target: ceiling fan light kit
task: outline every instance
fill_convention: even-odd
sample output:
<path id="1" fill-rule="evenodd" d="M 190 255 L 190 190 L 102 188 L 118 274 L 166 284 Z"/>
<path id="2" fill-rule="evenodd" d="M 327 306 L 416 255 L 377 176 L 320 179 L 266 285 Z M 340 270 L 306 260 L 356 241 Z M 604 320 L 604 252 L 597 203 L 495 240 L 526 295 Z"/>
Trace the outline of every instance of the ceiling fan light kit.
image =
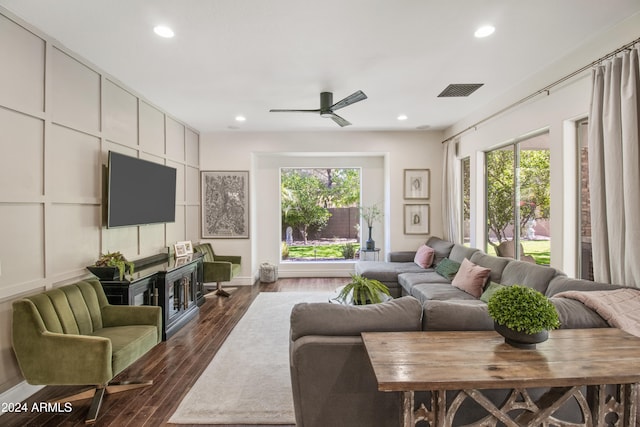
<path id="1" fill-rule="evenodd" d="M 345 119 L 334 113 L 334 111 L 343 108 L 368 98 L 360 89 L 352 94 L 333 104 L 333 92 L 322 92 L 320 95 L 320 109 L 271 109 L 270 112 L 294 112 L 315 113 L 319 113 L 321 117 L 330 118 L 335 122 L 342 127 L 351 125 L 351 123 Z"/>

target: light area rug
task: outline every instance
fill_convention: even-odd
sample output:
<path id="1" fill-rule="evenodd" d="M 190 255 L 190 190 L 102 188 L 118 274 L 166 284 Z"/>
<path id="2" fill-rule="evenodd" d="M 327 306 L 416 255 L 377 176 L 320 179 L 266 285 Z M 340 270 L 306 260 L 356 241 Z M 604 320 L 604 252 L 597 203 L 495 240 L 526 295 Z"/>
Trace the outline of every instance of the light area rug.
<path id="1" fill-rule="evenodd" d="M 295 424 L 295 419 L 289 368 L 289 342 L 290 314 L 294 305 L 300 302 L 327 302 L 332 295 L 328 292 L 265 292 L 259 294 L 227 338 L 208 366 L 182 401 L 168 422 L 179 424 Z"/>

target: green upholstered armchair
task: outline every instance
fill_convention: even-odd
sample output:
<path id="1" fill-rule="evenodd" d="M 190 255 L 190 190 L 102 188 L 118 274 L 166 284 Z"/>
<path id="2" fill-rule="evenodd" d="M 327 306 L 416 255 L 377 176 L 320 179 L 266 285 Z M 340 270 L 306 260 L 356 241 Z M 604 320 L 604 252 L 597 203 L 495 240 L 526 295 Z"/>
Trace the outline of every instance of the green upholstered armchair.
<path id="1" fill-rule="evenodd" d="M 222 296 L 228 297 L 229 293 L 223 290 L 222 286 L 222 282 L 227 282 L 239 274 L 241 267 L 241 256 L 232 256 L 216 255 L 209 243 L 203 243 L 194 245 L 194 251 L 204 253 L 203 266 L 204 274 L 203 281 L 205 284 L 215 282 L 217 286 L 216 294 Z"/>
<path id="2" fill-rule="evenodd" d="M 99 281 L 91 279 L 16 300 L 13 305 L 12 342 L 19 366 L 27 382 L 36 385 L 92 385 L 91 389 L 57 401 L 66 402 L 94 397 L 86 421 L 95 422 L 103 395 L 150 385 L 151 382 L 116 384 L 109 381 L 161 341 L 162 337 L 162 315 L 160 307 L 110 305 Z"/>

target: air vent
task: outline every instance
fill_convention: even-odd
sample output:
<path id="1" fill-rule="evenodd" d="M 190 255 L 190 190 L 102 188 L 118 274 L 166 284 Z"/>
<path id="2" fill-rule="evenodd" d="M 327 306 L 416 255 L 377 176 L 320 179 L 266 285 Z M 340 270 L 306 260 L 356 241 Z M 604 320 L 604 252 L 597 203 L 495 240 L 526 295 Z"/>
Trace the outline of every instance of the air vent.
<path id="1" fill-rule="evenodd" d="M 437 97 L 467 97 L 478 89 L 484 85 L 482 84 L 449 84 Z"/>

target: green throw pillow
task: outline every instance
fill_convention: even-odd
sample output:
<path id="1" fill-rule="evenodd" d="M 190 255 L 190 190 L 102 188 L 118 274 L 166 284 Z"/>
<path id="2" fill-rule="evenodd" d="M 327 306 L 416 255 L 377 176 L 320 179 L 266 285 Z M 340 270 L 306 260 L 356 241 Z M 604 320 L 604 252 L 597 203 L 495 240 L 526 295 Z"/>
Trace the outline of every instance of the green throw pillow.
<path id="1" fill-rule="evenodd" d="M 438 264 L 435 269 L 436 272 L 448 280 L 452 280 L 454 276 L 455 276 L 459 269 L 461 264 L 457 262 L 451 260 L 447 258 L 443 258 Z"/>
<path id="2" fill-rule="evenodd" d="M 488 303 L 489 299 L 493 296 L 494 293 L 500 289 L 505 287 L 505 285 L 499 284 L 495 282 L 490 282 L 480 297 L 480 300 L 486 303 Z"/>

